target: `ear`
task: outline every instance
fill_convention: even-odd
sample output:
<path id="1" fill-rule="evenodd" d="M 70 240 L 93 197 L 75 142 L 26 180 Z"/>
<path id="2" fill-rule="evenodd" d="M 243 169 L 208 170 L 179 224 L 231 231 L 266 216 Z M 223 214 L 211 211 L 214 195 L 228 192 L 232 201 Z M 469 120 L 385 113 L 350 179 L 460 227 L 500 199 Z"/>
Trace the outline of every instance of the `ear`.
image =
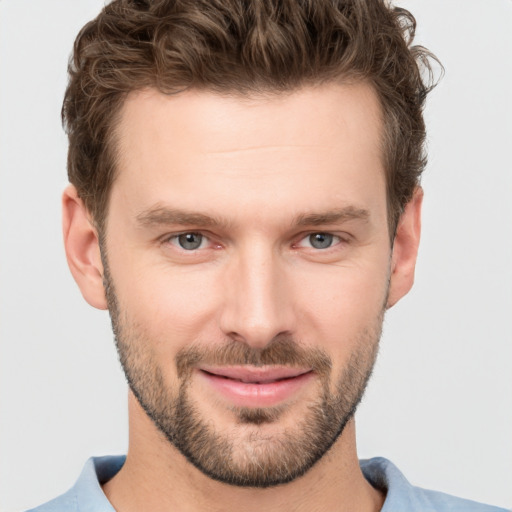
<path id="1" fill-rule="evenodd" d="M 414 281 L 414 275 L 417 256 L 420 238 L 421 226 L 421 209 L 423 197 L 423 191 L 421 187 L 417 187 L 410 202 L 407 204 L 404 211 L 400 217 L 394 241 L 391 263 L 390 285 L 387 308 L 391 307 L 410 291 Z"/>
<path id="2" fill-rule="evenodd" d="M 68 264 L 72 274 L 81 291 L 82 295 L 89 304 L 98 309 L 108 309 L 103 284 L 103 267 L 101 259 L 98 235 L 83 201 L 79 198 L 75 186 L 69 185 L 64 191 L 62 200 L 63 214 L 63 230 L 65 250 Z"/>

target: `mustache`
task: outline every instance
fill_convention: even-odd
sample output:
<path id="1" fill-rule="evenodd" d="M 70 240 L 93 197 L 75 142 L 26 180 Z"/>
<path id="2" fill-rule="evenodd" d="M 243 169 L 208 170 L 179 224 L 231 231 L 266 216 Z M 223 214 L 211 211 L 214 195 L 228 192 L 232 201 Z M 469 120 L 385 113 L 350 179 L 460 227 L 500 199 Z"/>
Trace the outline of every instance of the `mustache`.
<path id="1" fill-rule="evenodd" d="M 215 346 L 203 345 L 196 345 L 182 349 L 178 353 L 175 358 L 178 376 L 180 378 L 186 378 L 194 369 L 202 364 L 206 365 L 225 366 L 248 365 L 259 367 L 276 365 L 280 366 L 301 367 L 311 368 L 316 374 L 325 375 L 330 373 L 332 366 L 331 358 L 319 348 L 311 348 L 305 347 L 294 340 L 291 336 L 279 335 L 274 338 L 264 348 L 254 348 L 241 341 L 230 341 L 222 345 Z"/>

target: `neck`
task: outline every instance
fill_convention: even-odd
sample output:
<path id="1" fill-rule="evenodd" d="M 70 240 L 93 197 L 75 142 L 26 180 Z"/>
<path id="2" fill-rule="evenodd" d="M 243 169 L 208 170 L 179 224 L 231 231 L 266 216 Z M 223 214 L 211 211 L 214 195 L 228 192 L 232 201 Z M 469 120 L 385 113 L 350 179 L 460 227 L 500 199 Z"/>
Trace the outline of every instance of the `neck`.
<path id="1" fill-rule="evenodd" d="M 282 512 L 306 510 L 310 512 L 324 510 L 375 512 L 381 509 L 383 496 L 367 482 L 360 469 L 356 453 L 355 426 L 353 418 L 346 426 L 342 434 L 326 455 L 303 476 L 289 483 L 265 489 L 236 487 L 210 479 L 189 463 L 178 450 L 163 437 L 130 394 L 130 440 L 126 462 L 117 475 L 102 487 L 117 512 L 145 511 L 160 512 L 176 511 L 185 512 L 243 510 L 247 512 L 259 512 L 263 509 L 269 512 Z"/>

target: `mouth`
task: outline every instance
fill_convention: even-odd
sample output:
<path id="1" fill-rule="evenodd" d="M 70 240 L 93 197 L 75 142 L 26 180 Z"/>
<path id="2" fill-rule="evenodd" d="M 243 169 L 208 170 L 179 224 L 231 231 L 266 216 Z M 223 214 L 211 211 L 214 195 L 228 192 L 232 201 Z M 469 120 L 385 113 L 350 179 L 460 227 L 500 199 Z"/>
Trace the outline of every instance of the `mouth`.
<path id="1" fill-rule="evenodd" d="M 276 406 L 297 394 L 300 390 L 313 376 L 313 371 L 309 368 L 294 368 L 279 366 L 256 367 L 252 366 L 231 366 L 221 367 L 203 366 L 198 369 L 199 376 L 216 394 L 220 394 L 233 405 L 241 407 L 265 407 Z"/>

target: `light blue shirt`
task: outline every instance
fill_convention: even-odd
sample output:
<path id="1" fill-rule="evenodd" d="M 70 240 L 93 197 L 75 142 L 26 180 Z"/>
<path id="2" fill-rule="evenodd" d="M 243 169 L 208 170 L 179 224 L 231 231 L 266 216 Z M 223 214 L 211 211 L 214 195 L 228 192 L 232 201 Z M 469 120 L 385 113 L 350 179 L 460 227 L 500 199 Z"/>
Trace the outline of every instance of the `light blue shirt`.
<path id="1" fill-rule="evenodd" d="M 380 457 L 360 461 L 361 468 L 366 479 L 376 488 L 386 493 L 386 498 L 381 512 L 506 512 L 505 509 L 486 505 L 452 496 L 444 493 L 422 489 L 411 485 L 395 465 L 386 459 Z M 113 477 L 121 468 L 125 460 L 125 456 L 107 456 L 88 459 L 80 476 L 75 484 L 69 491 L 57 498 L 28 512 L 115 512 L 102 490 L 100 485 Z"/>

